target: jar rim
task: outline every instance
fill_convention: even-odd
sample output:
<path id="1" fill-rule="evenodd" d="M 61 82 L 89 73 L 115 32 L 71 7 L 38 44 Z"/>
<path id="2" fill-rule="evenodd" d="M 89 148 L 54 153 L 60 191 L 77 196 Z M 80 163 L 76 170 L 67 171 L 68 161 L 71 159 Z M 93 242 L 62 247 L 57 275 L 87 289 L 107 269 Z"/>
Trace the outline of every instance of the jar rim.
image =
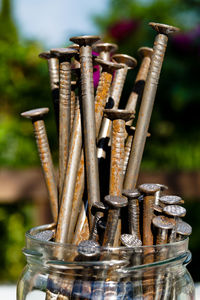
<path id="1" fill-rule="evenodd" d="M 59 246 L 65 248 L 69 248 L 76 250 L 79 246 L 67 243 L 62 243 L 51 241 L 42 240 L 38 238 L 37 238 L 36 234 L 42 232 L 46 230 L 54 230 L 55 232 L 56 227 L 56 223 L 49 223 L 51 224 L 46 224 L 34 227 L 28 230 L 25 235 L 27 240 L 28 238 L 30 241 L 37 242 L 41 244 L 45 244 L 47 246 L 52 247 Z M 99 246 L 99 251 L 103 250 L 104 251 L 109 249 L 110 251 L 115 250 L 130 250 L 130 251 L 134 249 L 148 249 L 155 248 L 159 249 L 164 247 L 171 248 L 182 246 L 188 247 L 189 239 L 188 237 L 185 238 L 179 241 L 160 245 L 154 245 L 146 246 L 146 245 L 130 247 L 122 246 L 117 247 Z"/>

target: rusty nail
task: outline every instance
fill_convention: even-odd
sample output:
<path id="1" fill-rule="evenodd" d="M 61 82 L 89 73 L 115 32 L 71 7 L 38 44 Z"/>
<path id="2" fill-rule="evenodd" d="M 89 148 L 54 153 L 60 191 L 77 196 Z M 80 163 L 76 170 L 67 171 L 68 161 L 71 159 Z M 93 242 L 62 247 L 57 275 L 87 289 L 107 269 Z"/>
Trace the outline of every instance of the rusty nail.
<path id="1" fill-rule="evenodd" d="M 112 83 L 109 97 L 106 106 L 112 109 L 117 109 L 119 104 L 122 91 L 124 85 L 128 70 L 133 68 L 137 65 L 137 61 L 132 57 L 127 55 L 120 54 L 118 55 L 114 55 L 112 59 L 115 62 L 119 63 L 122 67 L 118 70 L 116 70 L 114 78 Z M 98 143 L 97 156 L 99 158 L 104 158 L 106 157 L 106 153 L 105 149 L 106 149 L 110 138 L 111 128 L 111 123 L 109 119 L 105 118 L 103 118 L 101 129 L 98 136 L 97 145 Z"/>
<path id="2" fill-rule="evenodd" d="M 48 63 L 48 69 L 49 73 L 50 83 L 51 90 L 53 103 L 55 116 L 56 124 L 57 128 L 57 132 L 59 132 L 59 60 L 55 56 L 50 53 L 50 51 L 46 51 L 39 54 L 39 57 L 43 59 L 46 59 Z"/>
<path id="3" fill-rule="evenodd" d="M 164 216 L 157 216 L 152 219 L 152 223 L 158 230 L 158 232 L 156 236 L 156 243 L 157 245 L 166 244 L 168 239 L 168 230 L 172 230 L 173 229 L 175 225 L 175 221 L 172 219 L 168 218 Z"/>
<path id="4" fill-rule="evenodd" d="M 128 214 L 129 232 L 131 234 L 135 234 L 139 240 L 141 239 L 140 228 L 140 222 L 139 218 L 140 218 L 139 206 L 139 202 L 138 198 L 140 195 L 139 191 L 136 189 L 132 190 L 124 190 L 123 189 L 122 194 L 128 198 Z"/>
<path id="5" fill-rule="evenodd" d="M 184 217 L 186 213 L 186 209 L 181 206 L 177 205 L 168 205 L 163 208 L 163 213 L 171 217 L 174 217 L 174 219 L 176 222 L 176 224 L 171 233 L 169 237 L 169 242 L 171 243 L 176 241 L 176 230 L 177 224 L 180 219 L 178 218 L 183 217 Z"/>
<path id="6" fill-rule="evenodd" d="M 97 241 L 99 240 L 98 229 L 98 221 L 103 217 L 105 212 L 107 209 L 107 207 L 102 203 L 104 202 L 95 202 L 92 207 L 92 212 L 95 217 L 94 220 L 92 230 L 90 231 L 90 235 L 89 239 L 92 240 Z"/>
<path id="7" fill-rule="evenodd" d="M 105 62 L 99 59 L 96 59 L 98 63 L 102 65 L 103 69 L 101 75 L 98 87 L 97 88 L 95 100 L 95 117 L 96 133 L 96 137 L 97 137 L 99 130 L 101 122 L 104 107 L 107 99 L 110 86 L 110 83 L 112 79 L 112 74 L 115 69 L 119 68 L 119 65 L 111 62 Z M 81 155 L 81 160 L 79 168 L 74 195 L 73 204 L 73 217 L 71 218 L 69 230 L 69 238 L 68 243 L 72 238 L 72 234 L 73 236 L 74 229 L 78 216 L 78 214 L 81 203 L 84 187 L 84 161 L 83 152 Z M 78 220 L 78 223 L 82 224 L 82 220 Z"/>
<path id="8" fill-rule="evenodd" d="M 126 198 L 117 196 L 107 195 L 104 199 L 106 203 L 109 207 L 108 215 L 107 220 L 106 228 L 105 230 L 103 242 L 103 246 L 113 246 L 114 241 L 117 227 L 120 214 L 120 208 L 127 206 L 128 202 Z"/>
<path id="9" fill-rule="evenodd" d="M 101 59 L 106 61 L 110 61 L 111 57 L 111 55 L 117 51 L 118 50 L 118 46 L 116 44 L 110 43 L 106 43 L 99 42 L 95 43 L 92 47 L 93 51 L 97 52 L 98 54 L 99 52 L 99 58 L 101 58 Z"/>
<path id="10" fill-rule="evenodd" d="M 134 83 L 133 89 L 129 97 L 126 105 L 126 109 L 129 110 L 135 110 L 138 102 L 139 102 L 141 98 L 143 93 L 144 87 L 148 73 L 151 60 L 151 57 L 153 53 L 153 49 L 151 48 L 146 47 L 142 47 L 138 49 L 138 52 L 142 59 L 142 61 L 138 72 Z M 127 126 L 131 126 L 133 122 L 129 121 L 126 124 Z"/>
<path id="11" fill-rule="evenodd" d="M 51 49 L 51 53 L 59 59 L 60 67 L 60 79 L 59 102 L 59 202 L 61 201 L 62 193 L 63 188 L 64 178 L 66 171 L 69 149 L 70 132 L 71 126 L 71 59 L 77 52 L 76 50 L 67 48 L 58 48 L 54 49 Z"/>
<path id="12" fill-rule="evenodd" d="M 110 175 L 109 194 L 117 196 L 121 196 L 122 191 L 123 177 L 123 172 L 124 152 L 124 148 L 125 126 L 125 122 L 130 119 L 134 118 L 134 113 L 133 111 L 129 111 L 116 109 L 105 109 L 104 112 L 104 116 L 112 121 L 112 137 L 111 158 L 110 171 Z"/>
<path id="13" fill-rule="evenodd" d="M 135 127 L 133 126 L 129 126 L 131 127 L 127 126 L 128 121 L 127 123 L 126 121 L 126 132 L 128 133 L 125 133 L 125 137 L 126 141 L 125 146 L 124 165 L 123 170 L 124 177 L 126 172 L 127 167 L 130 154 L 132 145 L 133 139 L 135 132 Z M 147 137 L 151 136 L 150 135 L 150 133 L 147 133 Z"/>
<path id="14" fill-rule="evenodd" d="M 156 204 L 158 207 L 159 203 L 159 202 L 162 192 L 167 189 L 169 188 L 165 185 L 161 184 L 156 184 L 158 185 L 160 189 L 155 193 L 155 206 Z"/>
<path id="15" fill-rule="evenodd" d="M 142 241 L 144 246 L 149 245 L 153 245 L 153 235 L 151 227 L 151 223 L 154 216 L 153 213 L 153 206 L 155 199 L 155 194 L 159 189 L 158 185 L 156 184 L 143 184 L 138 187 L 139 192 L 143 193 L 144 194 L 143 203 L 143 239 Z"/>
<path id="16" fill-rule="evenodd" d="M 81 155 L 82 139 L 81 122 L 80 107 L 78 101 L 77 104 L 75 115 L 73 130 L 72 130 L 70 146 L 69 151 L 69 157 L 64 182 L 59 214 L 56 235 L 56 241 L 61 243 L 67 242 L 68 236 L 69 225 L 71 217 L 72 207 L 72 203 L 76 181 L 76 178 L 79 166 Z"/>
<path id="17" fill-rule="evenodd" d="M 137 181 L 141 162 L 145 144 L 148 129 L 153 108 L 156 92 L 161 70 L 168 39 L 168 35 L 174 32 L 178 32 L 178 29 L 174 27 L 162 24 L 154 23 L 149 23 L 158 33 L 155 40 L 153 49 L 153 53 L 145 85 L 140 108 L 134 137 L 126 174 L 124 184 L 124 189 L 130 189 L 135 188 Z"/>
<path id="18" fill-rule="evenodd" d="M 189 237 L 187 236 L 191 235 L 192 231 L 192 227 L 187 223 L 181 220 L 180 220 L 177 222 L 176 231 L 177 234 L 176 241 L 179 241 L 186 237 Z"/>
<path id="19" fill-rule="evenodd" d="M 53 163 L 51 155 L 47 136 L 44 122 L 43 117 L 44 115 L 48 113 L 49 109 L 47 108 L 41 108 L 37 109 L 31 110 L 21 113 L 21 116 L 31 119 L 33 124 L 35 137 L 40 158 L 42 166 L 49 195 L 50 202 L 52 214 L 53 216 L 54 222 L 57 222 L 58 210 L 58 197 L 57 186 L 54 172 Z"/>
<path id="20" fill-rule="evenodd" d="M 178 196 L 174 195 L 165 195 L 159 198 L 160 202 L 166 205 L 173 205 L 182 204 L 183 202 L 182 198 Z"/>
<path id="21" fill-rule="evenodd" d="M 92 50 L 91 45 L 100 39 L 99 36 L 78 36 L 70 38 L 71 41 L 74 42 L 80 46 L 79 53 L 81 69 L 81 82 L 82 98 L 83 120 L 84 144 L 85 153 L 86 173 L 87 179 L 88 201 L 88 207 L 89 219 L 90 229 L 92 226 L 93 220 L 91 213 L 91 207 L 93 203 L 100 200 L 99 178 L 98 173 L 98 164 L 96 150 L 95 118 L 94 97 L 93 73 L 92 58 Z"/>

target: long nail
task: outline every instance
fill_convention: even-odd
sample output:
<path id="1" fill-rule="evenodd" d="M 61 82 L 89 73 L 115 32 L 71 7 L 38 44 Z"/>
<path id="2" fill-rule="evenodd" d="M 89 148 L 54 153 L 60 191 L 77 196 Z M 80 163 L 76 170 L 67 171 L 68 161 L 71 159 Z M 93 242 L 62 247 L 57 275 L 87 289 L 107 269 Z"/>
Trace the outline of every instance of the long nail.
<path id="1" fill-rule="evenodd" d="M 112 247 L 114 242 L 117 226 L 120 214 L 120 208 L 127 206 L 128 202 L 126 198 L 117 196 L 113 196 L 109 195 L 104 198 L 104 199 L 106 203 L 109 207 L 107 222 L 105 231 L 104 236 L 103 242 L 103 246 L 108 246 Z"/>
<path id="2" fill-rule="evenodd" d="M 178 221 L 179 223 L 180 218 L 185 216 L 186 212 L 186 209 L 184 207 L 177 205 L 168 205 L 163 208 L 163 213 L 167 215 L 168 216 L 173 217 L 176 223 L 175 227 L 173 229 L 169 238 L 169 242 L 171 243 L 176 241 L 176 228 Z"/>
<path id="3" fill-rule="evenodd" d="M 76 81 L 71 81 L 71 106 L 70 104 L 71 110 L 71 116 L 70 118 L 71 122 L 70 129 L 72 132 L 74 118 L 75 114 L 75 111 L 76 101 L 78 101 L 77 97 L 75 93 L 75 88 L 76 90 L 77 85 Z"/>
<path id="4" fill-rule="evenodd" d="M 153 53 L 149 70 L 144 89 L 143 95 L 136 127 L 136 131 L 134 137 L 128 165 L 124 183 L 124 189 L 130 189 L 135 188 L 137 181 L 141 162 L 148 130 L 151 116 L 160 74 L 163 61 L 168 39 L 168 35 L 178 31 L 178 29 L 174 27 L 166 25 L 154 23 L 149 23 L 158 33 L 155 40 L 153 49 Z"/>
<path id="5" fill-rule="evenodd" d="M 36 141 L 40 158 L 44 174 L 50 201 L 51 209 L 54 221 L 55 222 L 57 222 L 58 210 L 58 199 L 57 186 L 54 172 L 53 163 L 51 155 L 47 136 L 44 122 L 43 117 L 44 115 L 48 113 L 49 109 L 47 108 L 39 108 L 41 109 L 36 109 L 28 111 L 21 113 L 21 116 L 31 119 L 33 124 Z"/>
<path id="6" fill-rule="evenodd" d="M 63 188 L 64 178 L 66 171 L 69 149 L 70 132 L 71 126 L 71 58 L 78 52 L 72 49 L 66 48 L 58 48 L 54 49 L 50 49 L 52 54 L 59 58 L 60 66 L 60 79 L 59 102 L 59 197 L 61 202 L 62 192 Z"/>
<path id="7" fill-rule="evenodd" d="M 154 184 L 143 184 L 139 186 L 138 189 L 144 196 L 143 201 L 143 241 L 142 239 L 143 245 L 148 246 L 153 245 L 154 240 L 152 231 L 151 227 L 151 223 L 154 216 L 153 211 L 153 205 L 155 201 L 155 194 L 159 189 L 158 185 Z"/>
<path id="8" fill-rule="evenodd" d="M 116 44 L 110 43 L 104 43 L 99 42 L 95 43 L 92 47 L 93 51 L 97 52 L 98 54 L 99 52 L 99 58 L 105 61 L 110 61 L 111 57 L 111 55 L 115 53 L 118 49 L 118 46 Z"/>
<path id="9" fill-rule="evenodd" d="M 50 53 L 50 51 L 46 51 L 39 54 L 39 57 L 47 60 L 48 62 L 48 68 L 49 72 L 50 84 L 53 102 L 54 108 L 55 117 L 57 129 L 57 132 L 59 132 L 59 60 L 55 56 Z"/>
<path id="10" fill-rule="evenodd" d="M 87 182 L 88 198 L 88 208 L 90 229 L 92 226 L 93 219 L 91 213 L 91 207 L 93 203 L 100 200 L 99 178 L 98 173 L 98 164 L 96 150 L 95 118 L 94 99 L 93 71 L 92 60 L 92 50 L 91 45 L 95 42 L 99 40 L 99 36 L 81 36 L 69 38 L 74 42 L 80 46 L 79 53 L 81 69 L 81 80 L 83 119 L 84 144 Z"/>
<path id="11" fill-rule="evenodd" d="M 167 190 L 169 188 L 165 185 L 161 184 L 156 184 L 158 185 L 160 189 L 155 193 L 155 205 L 159 205 L 160 198 L 163 191 Z"/>
<path id="12" fill-rule="evenodd" d="M 99 59 L 95 59 L 102 67 L 102 71 L 96 93 L 95 102 L 95 118 L 96 132 L 96 136 L 97 138 L 98 134 L 100 128 L 103 112 L 108 95 L 112 78 L 112 74 L 115 70 L 119 68 L 119 65 L 111 62 L 105 62 Z M 73 202 L 73 216 L 70 222 L 69 232 L 68 235 L 69 239 L 68 242 L 70 242 L 71 241 L 74 230 L 77 220 L 78 214 L 82 200 L 83 193 L 84 189 L 84 159 L 83 154 L 82 152 L 80 166 L 78 172 Z M 82 224 L 82 220 L 78 220 L 78 224 Z M 78 217 L 81 218 L 81 216 Z M 81 235 L 81 230 L 80 233 Z M 79 237 L 74 237 L 77 238 Z"/>
<path id="13" fill-rule="evenodd" d="M 142 47 L 138 49 L 138 52 L 142 59 L 142 61 L 138 72 L 134 83 L 133 89 L 128 99 L 125 109 L 130 110 L 135 110 L 138 102 L 140 102 L 143 92 L 146 80 L 148 73 L 151 60 L 151 57 L 153 53 L 153 49 L 151 48 L 146 47 Z M 127 126 L 131 126 L 132 125 L 132 121 L 128 121 L 126 124 Z"/>
<path id="14" fill-rule="evenodd" d="M 164 216 L 157 216 L 152 219 L 152 222 L 153 226 L 157 228 L 156 243 L 156 245 L 162 245 L 167 243 L 168 237 L 168 231 L 173 229 L 175 225 L 175 221 Z M 165 275 L 163 271 L 162 270 L 156 275 L 155 288 L 155 299 L 157 300 L 161 299 L 161 297 L 163 293 L 164 283 L 164 279 Z M 166 259 L 168 249 L 158 248 L 158 251 L 155 256 L 156 261 L 162 261 Z"/>
<path id="15" fill-rule="evenodd" d="M 61 202 L 59 215 L 56 236 L 56 241 L 63 243 L 67 241 L 68 235 L 69 225 L 71 217 L 72 207 L 72 203 L 74 192 L 76 181 L 77 174 L 79 166 L 81 154 L 82 141 L 81 120 L 79 102 L 77 105 L 75 116 L 73 129 L 71 137 L 69 153 L 68 163 L 66 171 Z"/>
<path id="16" fill-rule="evenodd" d="M 125 128 L 125 122 L 129 120 L 134 118 L 134 113 L 135 112 L 131 111 L 112 109 L 105 109 L 104 112 L 104 116 L 112 121 L 112 137 L 111 156 L 110 173 L 109 194 L 117 196 L 121 196 L 122 192 L 123 176 L 124 150 Z"/>
<path id="17" fill-rule="evenodd" d="M 141 240 L 140 227 L 140 215 L 139 206 L 139 202 L 138 198 L 140 195 L 139 191 L 136 189 L 132 190 L 124 190 L 123 189 L 122 194 L 128 198 L 128 216 L 129 232 L 131 235 L 135 234 L 139 240 Z"/>
<path id="18" fill-rule="evenodd" d="M 137 62 L 134 58 L 129 56 L 123 55 L 122 54 L 117 56 L 115 54 L 113 57 L 113 61 L 119 63 L 122 67 L 118 70 L 116 70 L 112 85 L 111 86 L 110 94 L 108 99 L 107 108 L 113 109 L 117 109 L 120 101 L 120 99 L 125 81 L 127 75 L 128 69 L 132 69 L 136 66 Z M 101 129 L 98 136 L 97 145 L 98 143 L 97 156 L 99 158 L 105 158 L 106 156 L 106 149 L 108 145 L 110 139 L 111 127 L 111 122 L 108 118 L 104 118 L 102 122 Z"/>
<path id="19" fill-rule="evenodd" d="M 122 196 L 123 176 L 124 154 L 125 127 L 125 122 L 133 118 L 135 113 L 129 111 L 121 110 L 110 109 L 110 110 L 107 109 L 103 111 L 105 116 L 112 121 L 112 132 L 111 155 L 110 170 L 109 193 L 111 195 L 118 196 Z M 114 245 L 116 246 L 119 244 L 119 240 L 121 233 L 121 220 L 119 219 L 116 232 Z"/>
<path id="20" fill-rule="evenodd" d="M 126 128 L 125 139 L 126 139 L 125 148 L 124 163 L 123 172 L 124 176 L 125 176 L 130 155 L 131 150 L 134 136 L 135 132 L 135 127 L 133 126 L 127 126 L 128 121 L 126 124 Z M 147 137 L 150 137 L 150 133 L 149 134 L 148 132 Z"/>
<path id="21" fill-rule="evenodd" d="M 94 216 L 94 221 L 92 229 L 90 233 L 90 237 L 89 238 L 90 240 L 99 241 L 98 226 L 98 221 L 103 217 L 105 212 L 107 209 L 107 207 L 102 203 L 104 202 L 95 202 L 92 207 L 92 211 Z"/>

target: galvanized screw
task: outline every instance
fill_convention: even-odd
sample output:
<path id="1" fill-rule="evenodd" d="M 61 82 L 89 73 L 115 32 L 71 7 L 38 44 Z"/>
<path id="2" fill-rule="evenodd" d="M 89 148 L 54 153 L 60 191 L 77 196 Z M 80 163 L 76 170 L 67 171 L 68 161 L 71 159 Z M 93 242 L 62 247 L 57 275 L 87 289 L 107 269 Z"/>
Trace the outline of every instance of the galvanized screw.
<path id="1" fill-rule="evenodd" d="M 168 35 L 178 31 L 178 29 L 174 27 L 162 24 L 154 23 L 149 23 L 158 33 L 155 40 L 153 49 L 153 53 L 150 66 L 145 85 L 143 95 L 136 127 L 136 131 L 134 137 L 128 165 L 124 183 L 124 189 L 130 189 L 135 188 L 137 181 L 144 148 L 152 111 L 156 93 L 158 83 L 165 52 L 167 44 L 168 39 Z"/>
<path id="2" fill-rule="evenodd" d="M 59 132 L 59 60 L 55 56 L 50 53 L 50 51 L 46 51 L 39 54 L 39 57 L 47 60 L 48 64 L 48 68 L 50 81 L 50 84 L 52 96 L 54 108 L 55 117 L 57 129 L 57 132 Z"/>
<path id="3" fill-rule="evenodd" d="M 70 131 L 71 127 L 71 59 L 77 52 L 76 50 L 67 48 L 58 48 L 54 49 L 51 49 L 51 53 L 59 59 L 60 65 L 60 79 L 59 102 L 59 197 L 61 202 L 62 192 L 63 188 L 64 178 L 66 171 L 68 157 L 69 151 Z"/>
<path id="4" fill-rule="evenodd" d="M 80 46 L 79 53 L 81 69 L 81 82 L 82 98 L 83 120 L 84 142 L 85 153 L 86 163 L 87 187 L 88 193 L 88 208 L 90 228 L 92 227 L 93 220 L 91 213 L 91 208 L 93 203 L 100 200 L 99 180 L 98 171 L 98 164 L 96 150 L 96 137 L 95 120 L 94 97 L 93 72 L 92 59 L 92 50 L 91 45 L 100 39 L 99 36 L 76 36 L 69 39 Z"/>
<path id="5" fill-rule="evenodd" d="M 99 53 L 99 58 L 101 58 L 101 59 L 106 61 L 110 61 L 111 57 L 111 55 L 117 51 L 118 50 L 118 46 L 116 44 L 110 43 L 106 43 L 96 42 L 98 43 L 94 44 L 92 48 L 95 52 Z"/>
<path id="6" fill-rule="evenodd" d="M 140 241 L 141 239 L 139 219 L 140 215 L 139 208 L 139 202 L 138 198 L 140 195 L 139 191 L 136 189 L 132 190 L 124 190 L 123 189 L 122 194 L 128 198 L 128 215 L 129 231 L 131 235 L 136 234 L 137 237 Z"/>
<path id="7" fill-rule="evenodd" d="M 127 206 L 128 202 L 126 198 L 117 196 L 113 196 L 109 195 L 104 198 L 104 199 L 106 203 L 109 207 L 107 222 L 105 231 L 104 236 L 103 242 L 103 246 L 108 246 L 112 247 L 113 243 L 114 243 L 115 235 L 117 227 L 119 217 L 120 213 L 120 208 Z"/>
<path id="8" fill-rule="evenodd" d="M 126 55 L 120 54 L 118 55 L 114 55 L 112 58 L 113 61 L 120 64 L 122 67 L 118 70 L 116 70 L 114 78 L 111 87 L 109 98 L 106 106 L 110 108 L 111 109 L 117 109 L 119 104 L 122 91 L 127 74 L 128 70 L 131 69 L 135 68 L 137 64 L 137 62 L 133 57 Z M 105 118 L 103 118 L 103 119 L 97 142 L 98 146 L 97 153 L 97 157 L 100 158 L 104 158 L 106 157 L 106 153 L 105 148 L 106 150 L 110 137 L 111 127 L 111 123 L 109 119 Z"/>
<path id="9" fill-rule="evenodd" d="M 51 207 L 51 209 L 53 216 L 54 222 L 57 222 L 58 210 L 58 199 L 57 186 L 54 172 L 53 163 L 51 155 L 47 136 L 44 122 L 43 117 L 44 115 L 48 113 L 49 109 L 47 108 L 40 108 L 21 113 L 21 116 L 31 119 L 33 124 L 35 137 L 40 158 L 42 166 L 49 195 Z"/>

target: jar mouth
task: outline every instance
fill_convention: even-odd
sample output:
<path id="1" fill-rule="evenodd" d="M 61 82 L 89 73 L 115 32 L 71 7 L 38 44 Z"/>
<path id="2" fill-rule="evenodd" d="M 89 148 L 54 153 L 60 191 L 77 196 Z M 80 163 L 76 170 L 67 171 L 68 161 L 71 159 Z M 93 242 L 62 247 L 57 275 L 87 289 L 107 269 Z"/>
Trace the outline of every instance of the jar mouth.
<path id="1" fill-rule="evenodd" d="M 48 240 L 45 240 L 38 238 L 38 234 L 48 230 L 52 232 L 54 236 L 56 229 L 56 223 L 50 223 L 52 224 L 39 225 L 41 226 L 34 227 L 27 231 L 25 235 L 27 240 L 32 241 L 35 243 L 39 242 L 37 243 L 43 244 L 50 247 L 56 247 L 54 246 L 62 247 L 67 249 L 71 248 L 77 250 L 78 246 L 76 245 L 65 243 L 60 243 Z M 176 249 L 183 248 L 188 249 L 189 238 L 187 236 L 186 238 L 180 241 L 160 245 L 140 246 L 131 247 L 129 248 L 125 246 L 114 247 L 110 247 L 100 246 L 98 247 L 100 251 L 104 251 L 107 250 L 111 251 L 122 250 L 129 251 L 137 249 L 139 253 L 141 248 L 141 250 L 156 248 L 156 249 L 167 248 L 178 248 Z"/>

